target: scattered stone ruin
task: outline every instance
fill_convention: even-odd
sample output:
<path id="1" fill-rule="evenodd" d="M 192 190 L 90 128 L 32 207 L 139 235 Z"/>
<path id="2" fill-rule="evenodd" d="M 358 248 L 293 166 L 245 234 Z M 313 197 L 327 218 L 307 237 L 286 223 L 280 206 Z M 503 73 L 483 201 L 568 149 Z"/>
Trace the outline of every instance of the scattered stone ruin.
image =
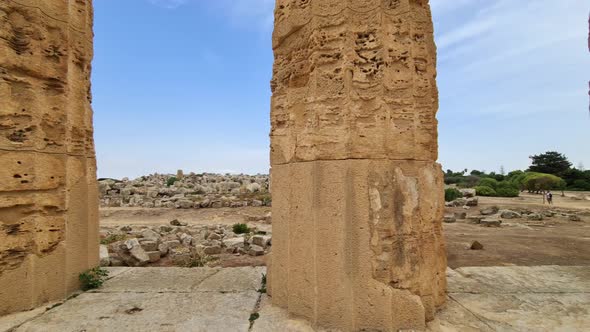
<path id="1" fill-rule="evenodd" d="M 79 288 L 78 273 L 98 264 L 98 194 L 93 136 L 90 84 L 91 60 L 93 55 L 92 10 L 91 1 L 39 0 L 2 0 L 0 4 L 0 282 L 0 315 L 15 311 L 29 309 L 51 300 L 63 298 Z"/>
<path id="2" fill-rule="evenodd" d="M 437 160 L 437 122 L 436 53 L 428 0 L 277 0 L 273 41 L 275 60 L 272 84 L 271 147 L 273 206 L 273 245 L 268 288 L 274 304 L 319 326 L 349 331 L 376 330 L 421 329 L 445 300 L 445 257 L 441 226 L 444 205 L 442 172 Z M 92 0 L 4 0 L 0 2 L 0 167 L 0 315 L 31 308 L 53 299 L 64 298 L 78 287 L 77 273 L 99 264 L 97 195 L 90 88 L 90 62 L 92 58 Z"/>
<path id="3" fill-rule="evenodd" d="M 159 174 L 143 176 L 133 180 L 125 179 L 120 180 L 110 179 L 99 179 L 100 207 L 131 207 L 191 209 L 228 207 L 235 208 L 249 206 L 270 206 L 271 200 L 269 189 L 269 175 L 246 175 L 240 174 L 232 175 L 228 174 L 224 175 L 204 173 L 200 174 L 192 173 L 180 176 L 182 170 L 176 176 Z"/>
<path id="4" fill-rule="evenodd" d="M 427 320 L 433 319 L 436 308 L 445 302 L 446 280 L 446 259 L 441 227 L 444 205 L 442 172 L 437 161 L 437 121 L 436 52 L 430 8 L 427 0 L 318 0 L 304 1 L 278 0 L 275 12 L 275 29 L 273 37 L 275 60 L 272 84 L 271 137 L 273 245 L 268 288 L 274 304 L 287 309 L 290 314 L 309 319 L 315 326 L 350 331 L 389 331 L 423 329 Z"/>

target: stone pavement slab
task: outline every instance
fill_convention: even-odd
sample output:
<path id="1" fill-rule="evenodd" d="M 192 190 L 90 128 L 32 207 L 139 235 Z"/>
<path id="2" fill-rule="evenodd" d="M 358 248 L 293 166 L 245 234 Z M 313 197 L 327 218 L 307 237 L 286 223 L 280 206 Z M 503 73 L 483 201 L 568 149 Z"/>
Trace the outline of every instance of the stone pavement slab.
<path id="1" fill-rule="evenodd" d="M 50 306 L 46 305 L 47 306 L 40 307 L 33 310 L 27 311 L 22 312 L 0 317 L 0 331 L 8 331 L 16 326 L 18 326 L 41 315 L 47 311 Z"/>
<path id="2" fill-rule="evenodd" d="M 568 267 L 552 266 L 520 267 L 470 267 L 447 271 L 449 289 L 447 306 L 437 314 L 436 319 L 428 324 L 428 331 L 444 332 L 457 331 L 463 332 L 478 331 L 589 331 L 590 323 L 590 267 Z M 260 317 L 255 323 L 252 331 L 259 332 L 275 331 L 304 332 L 315 331 L 307 322 L 288 317 L 285 311 L 271 306 L 269 298 L 263 297 L 259 311 Z"/>
<path id="3" fill-rule="evenodd" d="M 466 267 L 448 271 L 449 283 L 448 293 L 466 292 L 471 293 L 553 293 L 573 293 L 590 292 L 590 267 L 540 266 L 525 267 L 519 266 L 511 266 L 507 267 Z"/>
<path id="4" fill-rule="evenodd" d="M 249 318 L 256 304 L 259 293 L 252 291 L 236 293 L 195 293 L 86 293 L 43 315 L 17 328 L 14 332 L 77 331 L 95 332 L 102 331 L 248 331 L 249 325 Z"/>
<path id="5" fill-rule="evenodd" d="M 0 318 L 0 331 L 34 332 L 41 331 L 85 331 L 89 332 L 110 331 L 196 331 L 311 332 L 315 330 L 306 321 L 290 318 L 285 311 L 272 306 L 269 298 L 257 292 L 260 287 L 265 268 L 244 267 L 227 269 L 215 268 L 120 268 L 111 270 L 111 279 L 99 290 L 82 294 L 57 306 L 45 306 L 36 310 Z M 541 266 L 537 267 L 473 267 L 448 270 L 449 293 L 447 305 L 428 326 L 429 331 L 443 332 L 456 331 L 587 331 L 590 324 L 590 267 Z M 259 318 L 250 326 L 249 317 L 258 312 Z"/>
<path id="6" fill-rule="evenodd" d="M 475 294 L 461 293 L 459 294 L 449 294 L 451 298 L 477 317 L 494 331 L 590 331 L 590 293 L 548 293 L 492 294 Z"/>
<path id="7" fill-rule="evenodd" d="M 261 288 L 263 275 L 267 270 L 262 267 L 244 267 L 240 268 L 193 268 L 109 268 L 110 278 L 101 289 L 84 293 L 48 310 L 44 307 L 34 311 L 0 318 L 0 331 L 31 332 L 59 331 L 61 332 L 138 331 L 248 331 L 250 327 L 250 316 L 256 309 L 261 295 L 257 290 Z"/>
<path id="8" fill-rule="evenodd" d="M 266 273 L 266 267 L 237 267 L 239 268 L 226 269 L 222 269 L 214 275 L 208 278 L 199 284 L 196 289 L 198 291 L 216 291 L 225 292 L 248 291 L 258 291 L 261 287 L 262 276 Z"/>
<path id="9" fill-rule="evenodd" d="M 99 291 L 100 292 L 191 292 L 202 282 L 208 278 L 220 272 L 221 268 L 193 268 L 193 269 L 173 267 L 156 267 L 152 268 L 133 268 L 107 281 Z M 235 272 L 243 272 L 231 269 L 230 273 Z"/>

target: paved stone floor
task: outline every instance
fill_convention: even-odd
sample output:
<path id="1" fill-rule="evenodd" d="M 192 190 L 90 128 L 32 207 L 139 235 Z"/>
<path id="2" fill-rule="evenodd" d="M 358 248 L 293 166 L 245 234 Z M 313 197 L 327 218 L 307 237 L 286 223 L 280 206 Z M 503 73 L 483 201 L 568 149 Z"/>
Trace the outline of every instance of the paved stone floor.
<path id="1" fill-rule="evenodd" d="M 306 322 L 288 318 L 284 312 L 271 306 L 268 297 L 258 292 L 266 269 L 249 267 L 224 269 L 202 268 L 189 269 L 175 268 L 111 268 L 111 279 L 98 291 L 84 293 L 67 301 L 27 312 L 0 318 L 0 331 L 198 331 L 287 331 L 300 332 L 313 330 Z M 446 307 L 429 326 L 429 331 L 590 331 L 590 267 L 578 267 L 542 266 L 538 267 L 478 267 L 449 270 L 449 300 Z M 260 317 L 251 324 L 252 313 L 258 313 Z"/>

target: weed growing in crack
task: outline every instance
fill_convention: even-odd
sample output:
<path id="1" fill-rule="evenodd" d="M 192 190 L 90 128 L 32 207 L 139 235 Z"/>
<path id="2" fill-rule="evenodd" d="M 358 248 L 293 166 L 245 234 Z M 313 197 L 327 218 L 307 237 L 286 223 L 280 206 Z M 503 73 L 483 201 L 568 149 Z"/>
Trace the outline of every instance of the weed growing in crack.
<path id="1" fill-rule="evenodd" d="M 100 288 L 106 280 L 108 276 L 108 271 L 99 267 L 91 269 L 79 274 L 79 279 L 81 283 L 82 290 L 85 291 Z"/>
<path id="2" fill-rule="evenodd" d="M 267 275 L 263 273 L 262 276 L 262 283 L 261 287 L 258 291 L 258 292 L 263 294 L 267 293 Z"/>

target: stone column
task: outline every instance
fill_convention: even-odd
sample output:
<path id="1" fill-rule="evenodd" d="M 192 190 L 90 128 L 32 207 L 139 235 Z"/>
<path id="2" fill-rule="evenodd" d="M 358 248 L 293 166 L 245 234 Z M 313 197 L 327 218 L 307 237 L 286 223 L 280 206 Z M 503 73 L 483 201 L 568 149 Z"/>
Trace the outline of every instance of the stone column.
<path id="1" fill-rule="evenodd" d="M 430 8 L 427 0 L 277 0 L 273 41 L 275 60 L 272 84 L 271 147 L 273 202 L 273 247 L 268 286 L 273 304 L 287 309 L 290 314 L 308 319 L 316 326 L 351 331 L 396 331 L 400 329 L 421 329 L 445 301 L 446 281 L 446 258 L 441 226 L 444 204 L 442 171 L 437 162 L 437 121 L 436 52 Z"/>
<path id="2" fill-rule="evenodd" d="M 92 0 L 1 0 L 0 8 L 0 315 L 15 311 L 29 309 L 48 301 L 64 298 L 79 287 L 77 274 L 98 264 L 98 196 L 93 135 L 90 84 L 92 49 Z"/>

